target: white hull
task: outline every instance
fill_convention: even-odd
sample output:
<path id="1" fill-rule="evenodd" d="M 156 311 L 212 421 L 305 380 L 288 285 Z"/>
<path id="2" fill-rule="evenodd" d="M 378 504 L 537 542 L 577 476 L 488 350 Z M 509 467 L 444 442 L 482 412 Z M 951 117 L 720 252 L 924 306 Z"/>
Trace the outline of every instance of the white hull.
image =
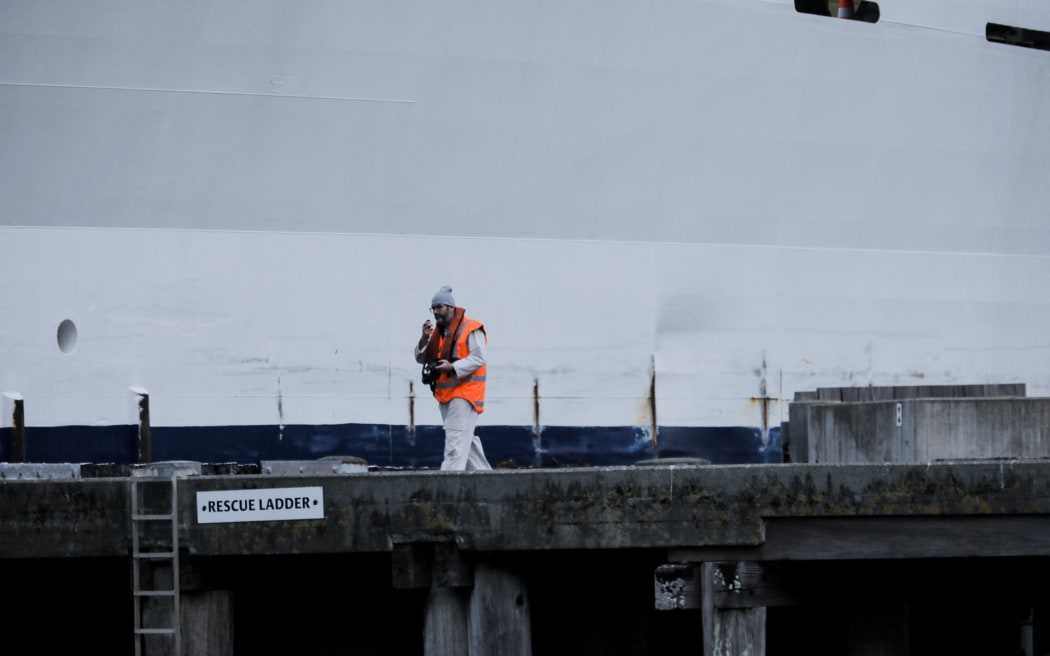
<path id="1" fill-rule="evenodd" d="M 882 21 L 870 25 L 798 14 L 790 3 L 741 0 L 598 2 L 252 2 L 237 3 L 45 2 L 0 7 L 0 308 L 0 390 L 24 398 L 27 426 L 104 426 L 134 422 L 131 388 L 148 390 L 154 426 L 438 424 L 437 410 L 410 354 L 434 290 L 449 283 L 467 312 L 485 323 L 490 337 L 489 398 L 482 422 L 509 426 L 778 427 L 795 392 L 826 386 L 1025 382 L 1030 396 L 1050 393 L 1050 154 L 1050 53 L 987 42 L 982 31 L 990 20 L 1050 31 L 1050 9 L 1040 2 L 977 2 L 960 11 L 947 2 L 882 3 Z M 78 327 L 75 348 L 62 352 L 55 331 L 66 318 Z"/>

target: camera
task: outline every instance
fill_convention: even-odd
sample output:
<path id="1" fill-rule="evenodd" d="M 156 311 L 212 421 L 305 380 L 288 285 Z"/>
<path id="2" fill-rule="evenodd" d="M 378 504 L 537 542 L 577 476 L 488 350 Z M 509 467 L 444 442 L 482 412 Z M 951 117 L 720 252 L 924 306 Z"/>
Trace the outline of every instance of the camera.
<path id="1" fill-rule="evenodd" d="M 421 379 L 423 384 L 432 385 L 435 383 L 439 375 L 440 374 L 432 369 L 436 362 L 423 363 Z"/>

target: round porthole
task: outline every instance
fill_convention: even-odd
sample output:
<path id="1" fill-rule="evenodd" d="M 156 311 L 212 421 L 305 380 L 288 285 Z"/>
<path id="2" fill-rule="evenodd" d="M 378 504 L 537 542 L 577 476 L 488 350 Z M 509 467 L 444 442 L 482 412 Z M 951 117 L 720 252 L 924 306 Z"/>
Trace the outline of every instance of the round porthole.
<path id="1" fill-rule="evenodd" d="M 67 319 L 62 321 L 58 327 L 57 334 L 57 340 L 59 348 L 62 352 L 67 354 L 72 353 L 75 349 L 77 344 L 78 336 L 76 325 L 71 320 Z"/>

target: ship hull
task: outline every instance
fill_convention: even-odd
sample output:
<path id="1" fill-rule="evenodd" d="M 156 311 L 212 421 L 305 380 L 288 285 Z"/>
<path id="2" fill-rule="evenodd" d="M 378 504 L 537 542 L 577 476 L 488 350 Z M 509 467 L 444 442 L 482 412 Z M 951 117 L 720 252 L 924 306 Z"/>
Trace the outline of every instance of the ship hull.
<path id="1" fill-rule="evenodd" d="M 488 401 L 478 429 L 493 460 L 617 463 L 650 457 L 695 456 L 718 462 L 769 462 L 783 457 L 779 428 L 795 392 L 829 386 L 1025 383 L 1031 395 L 1050 391 L 1049 303 L 1050 273 L 1050 127 L 1048 53 L 989 42 L 983 35 L 988 21 L 1050 30 L 1050 12 L 1035 3 L 974 2 L 962 13 L 941 2 L 914 3 L 871 24 L 800 14 L 790 3 L 723 0 L 573 4 L 421 2 L 295 4 L 257 1 L 170 8 L 152 4 L 69 7 L 47 2 L 0 8 L 1 276 L 0 361 L 5 408 L 23 405 L 28 458 L 46 461 L 135 460 L 142 398 L 148 396 L 154 458 L 231 461 L 352 454 L 389 466 L 431 466 L 440 460 L 440 415 L 411 355 L 433 293 L 445 283 L 489 336 Z"/>

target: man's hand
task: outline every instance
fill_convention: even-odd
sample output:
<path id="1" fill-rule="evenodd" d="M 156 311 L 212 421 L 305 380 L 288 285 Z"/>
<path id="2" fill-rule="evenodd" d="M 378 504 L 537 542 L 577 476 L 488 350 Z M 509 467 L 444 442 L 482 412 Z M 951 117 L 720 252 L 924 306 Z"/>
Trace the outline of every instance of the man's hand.
<path id="1" fill-rule="evenodd" d="M 447 373 L 454 376 L 455 374 L 455 369 L 451 362 L 443 359 L 435 362 L 432 366 L 432 370 L 441 373 Z"/>
<path id="2" fill-rule="evenodd" d="M 433 325 L 430 320 L 426 320 L 422 327 L 422 335 L 419 342 L 418 346 L 419 350 L 425 348 L 428 342 L 433 331 Z"/>

